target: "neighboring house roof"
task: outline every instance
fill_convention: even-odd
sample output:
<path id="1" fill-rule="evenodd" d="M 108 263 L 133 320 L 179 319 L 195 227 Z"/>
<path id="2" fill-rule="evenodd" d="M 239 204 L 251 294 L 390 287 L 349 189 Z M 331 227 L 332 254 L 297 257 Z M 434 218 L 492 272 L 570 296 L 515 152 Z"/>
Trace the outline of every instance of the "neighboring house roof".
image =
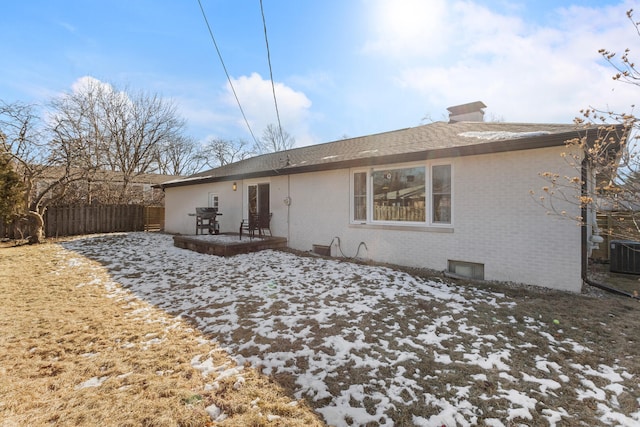
<path id="1" fill-rule="evenodd" d="M 475 155 L 564 145 L 568 140 L 584 135 L 585 129 L 596 131 L 596 125 L 590 128 L 578 127 L 573 124 L 541 124 L 486 122 L 436 122 L 426 125 L 288 150 L 254 157 L 190 176 L 186 178 L 165 182 L 159 186 L 164 188 L 191 185 L 210 182 L 273 176 L 326 170 L 378 165 L 451 157 Z"/>
<path id="2" fill-rule="evenodd" d="M 144 173 L 132 177 L 130 182 L 133 184 L 149 184 L 156 185 L 169 180 L 184 178 L 176 175 L 150 174 Z M 94 172 L 91 178 L 91 182 L 123 182 L 123 173 L 121 172 L 102 170 Z M 39 179 L 56 179 L 62 177 L 65 172 L 65 168 L 58 166 L 50 166 L 45 169 Z M 78 168 L 77 172 L 81 172 Z"/>

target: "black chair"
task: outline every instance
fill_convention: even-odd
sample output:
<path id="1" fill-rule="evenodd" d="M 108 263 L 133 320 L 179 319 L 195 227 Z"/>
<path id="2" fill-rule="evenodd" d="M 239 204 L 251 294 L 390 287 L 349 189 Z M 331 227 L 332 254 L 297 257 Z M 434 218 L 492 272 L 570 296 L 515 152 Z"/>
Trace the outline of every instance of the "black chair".
<path id="1" fill-rule="evenodd" d="M 255 237 L 255 231 L 258 230 L 258 214 L 250 213 L 248 219 L 242 219 L 239 230 L 240 241 L 242 238 L 243 230 L 246 231 L 250 238 L 251 239 Z"/>
<path id="2" fill-rule="evenodd" d="M 271 237 L 272 235 L 270 227 L 270 222 L 272 217 L 272 213 L 262 215 L 258 215 L 258 226 L 259 236 L 261 237 L 266 236 L 266 232 L 268 232 L 268 236 Z"/>
<path id="3" fill-rule="evenodd" d="M 249 235 L 250 239 L 254 238 L 257 230 L 258 236 L 261 238 L 267 235 L 272 236 L 270 228 L 270 222 L 272 215 L 272 213 L 260 215 L 261 214 L 251 213 L 248 219 L 242 219 L 239 230 L 240 240 L 241 240 L 244 231 Z"/>

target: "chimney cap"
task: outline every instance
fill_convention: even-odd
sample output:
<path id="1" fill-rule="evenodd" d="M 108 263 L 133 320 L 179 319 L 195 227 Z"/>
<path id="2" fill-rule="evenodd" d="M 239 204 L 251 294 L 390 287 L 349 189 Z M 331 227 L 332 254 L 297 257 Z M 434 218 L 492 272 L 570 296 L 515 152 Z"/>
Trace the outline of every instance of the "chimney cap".
<path id="1" fill-rule="evenodd" d="M 450 113 L 450 115 L 457 115 L 481 111 L 481 109 L 488 107 L 481 101 L 476 101 L 470 103 L 454 106 L 448 107 L 447 109 Z"/>

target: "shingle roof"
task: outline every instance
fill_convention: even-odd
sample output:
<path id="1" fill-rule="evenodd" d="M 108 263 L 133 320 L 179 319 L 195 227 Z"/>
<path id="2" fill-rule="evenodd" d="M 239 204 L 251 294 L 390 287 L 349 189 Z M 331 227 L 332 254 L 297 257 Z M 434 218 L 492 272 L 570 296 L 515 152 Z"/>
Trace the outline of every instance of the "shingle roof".
<path id="1" fill-rule="evenodd" d="M 130 183 L 141 184 L 152 184 L 157 185 L 170 180 L 178 180 L 184 178 L 184 176 L 146 173 L 142 173 L 130 178 Z M 103 170 L 96 170 L 91 176 L 91 181 L 96 182 L 122 182 L 124 175 L 122 172 Z M 48 166 L 43 170 L 42 177 L 44 179 L 57 179 L 63 177 L 66 172 L 65 168 L 60 166 Z M 72 169 L 72 173 L 79 175 L 84 173 L 85 171 L 78 169 Z"/>
<path id="2" fill-rule="evenodd" d="M 190 176 L 186 178 L 163 183 L 161 187 L 172 187 L 219 181 L 301 173 L 306 172 L 421 160 L 448 157 L 454 157 L 564 145 L 568 140 L 579 136 L 579 129 L 573 124 L 545 124 L 482 122 L 459 122 L 455 123 L 435 122 L 430 124 L 366 136 L 347 139 L 257 156 Z"/>

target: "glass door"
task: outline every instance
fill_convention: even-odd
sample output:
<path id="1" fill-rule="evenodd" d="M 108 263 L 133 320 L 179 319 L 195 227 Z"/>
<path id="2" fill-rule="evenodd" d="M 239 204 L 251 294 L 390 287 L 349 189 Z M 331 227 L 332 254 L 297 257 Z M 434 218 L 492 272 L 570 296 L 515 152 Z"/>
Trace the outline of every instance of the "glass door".
<path id="1" fill-rule="evenodd" d="M 257 214 L 263 216 L 268 216 L 270 212 L 270 201 L 269 197 L 270 191 L 270 186 L 268 182 L 255 185 L 248 185 L 248 214 Z"/>

